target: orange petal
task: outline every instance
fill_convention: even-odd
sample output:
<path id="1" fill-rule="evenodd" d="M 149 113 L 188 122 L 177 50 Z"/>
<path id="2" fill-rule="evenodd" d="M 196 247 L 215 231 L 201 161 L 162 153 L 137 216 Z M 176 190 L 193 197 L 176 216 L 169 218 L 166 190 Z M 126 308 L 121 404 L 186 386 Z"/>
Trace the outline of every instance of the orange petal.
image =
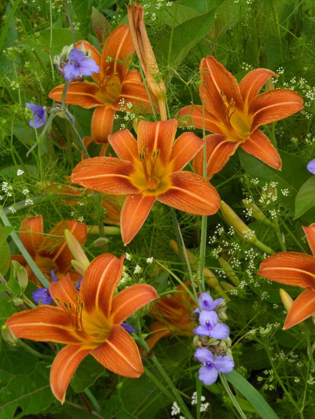
<path id="1" fill-rule="evenodd" d="M 76 296 L 78 293 L 69 274 L 66 275 L 66 276 L 56 282 L 50 283 L 49 291 L 56 304 L 59 305 L 59 300 L 62 307 L 64 303 L 68 304 L 71 303 L 74 308 L 77 304 Z"/>
<path id="2" fill-rule="evenodd" d="M 127 161 L 121 161 L 117 158 L 105 157 L 94 157 L 96 158 L 87 159 L 78 164 L 72 172 L 71 181 L 85 187 L 109 194 L 124 194 L 137 193 L 138 189 L 130 183 L 130 176 L 135 170 L 133 164 Z"/>
<path id="3" fill-rule="evenodd" d="M 62 403 L 64 403 L 65 399 L 66 392 L 71 379 L 73 375 L 82 361 L 92 350 L 80 345 L 70 345 L 63 348 L 57 355 L 52 365 L 50 373 L 50 383 L 51 389 L 55 397 Z"/>
<path id="4" fill-rule="evenodd" d="M 151 325 L 150 330 L 152 332 L 153 332 L 146 341 L 146 342 L 150 349 L 152 349 L 159 341 L 161 339 L 167 336 L 171 336 L 172 334 L 170 328 L 166 327 L 162 322 L 156 322 Z M 143 350 L 140 351 L 145 354 L 146 352 Z"/>
<path id="5" fill-rule="evenodd" d="M 121 213 L 121 229 L 122 239 L 125 245 L 129 243 L 133 239 L 140 229 L 148 216 L 155 201 L 156 197 L 152 195 L 146 195 L 139 194 L 135 195 L 129 195 L 126 199 L 123 206 Z"/>
<path id="6" fill-rule="evenodd" d="M 23 220 L 20 227 L 20 234 L 19 236 L 22 243 L 28 252 L 31 256 L 35 256 L 35 254 L 42 242 L 44 238 L 44 230 L 43 219 L 42 215 L 32 217 L 28 217 Z"/>
<path id="7" fill-rule="evenodd" d="M 140 121 L 138 129 L 138 154 L 142 153 L 143 151 L 148 149 L 150 154 L 159 150 L 159 155 L 161 163 L 165 166 L 168 164 L 171 154 L 172 148 L 176 133 L 178 122 L 174 119 L 164 121 L 154 122 Z"/>
<path id="8" fill-rule="evenodd" d="M 208 112 L 215 116 L 220 121 L 225 122 L 227 113 L 226 110 L 226 105 L 223 100 L 224 95 L 228 104 L 233 100 L 237 109 L 242 110 L 244 106 L 238 83 L 234 76 L 221 64 L 213 57 L 209 56 L 202 59 L 200 67 L 201 80 L 200 93 L 200 97 Z"/>
<path id="9" fill-rule="evenodd" d="M 240 146 L 243 150 L 259 159 L 268 165 L 278 170 L 281 170 L 282 164 L 281 158 L 278 152 L 273 145 L 268 137 L 260 130 L 256 130 L 256 131 L 252 133 L 248 139 L 242 144 Z"/>
<path id="10" fill-rule="evenodd" d="M 199 150 L 203 147 L 203 140 L 198 137 L 192 132 L 186 132 L 181 135 L 176 141 L 173 147 L 170 159 L 172 166 L 172 171 L 179 171 L 183 169 L 195 156 Z"/>
<path id="11" fill-rule="evenodd" d="M 118 103 L 123 99 L 124 99 L 126 103 L 130 103 L 133 105 L 132 110 L 134 110 L 138 113 L 142 112 L 152 112 L 151 103 L 154 104 L 157 102 L 152 94 L 150 94 L 151 102 L 148 96 L 146 88 L 142 82 L 136 82 L 128 80 L 125 80 L 122 85 L 122 89 L 119 97 L 115 103 L 113 104 L 113 108 L 119 111 L 125 109 L 129 109 L 125 107 L 127 106 L 122 106 Z"/>
<path id="12" fill-rule="evenodd" d="M 53 262 L 57 265 L 59 273 L 66 274 L 71 266 L 71 260 L 74 258 L 71 252 L 66 243 L 64 236 L 64 232 L 67 227 L 79 242 L 83 244 L 85 243 L 87 236 L 87 228 L 85 223 L 81 223 L 76 221 L 66 220 L 65 223 L 61 221 L 52 229 L 48 235 L 46 235 L 41 245 L 41 250 L 38 252 L 41 256 L 50 258 Z"/>
<path id="13" fill-rule="evenodd" d="M 88 109 L 104 105 L 105 99 L 98 85 L 92 82 L 85 81 L 83 82 L 72 82 L 69 87 L 66 97 L 66 103 L 68 104 L 77 105 L 83 108 Z M 62 96 L 63 92 L 64 84 L 53 88 L 49 94 L 49 98 L 54 100 L 58 102 L 62 102 Z"/>
<path id="14" fill-rule="evenodd" d="M 303 288 L 315 288 L 315 258 L 311 256 L 304 254 L 292 252 L 283 252 L 270 256 L 261 263 L 258 275 L 262 276 L 271 280 L 277 282 L 293 286 L 299 286 Z"/>
<path id="15" fill-rule="evenodd" d="M 189 105 L 184 107 L 178 112 L 177 117 L 188 121 L 184 123 L 185 126 L 194 125 L 196 128 L 203 129 L 203 125 L 205 128 L 205 130 L 219 134 L 224 134 L 222 128 L 222 124 L 212 115 L 205 109 L 203 110 L 203 106 L 199 105 Z"/>
<path id="16" fill-rule="evenodd" d="M 81 299 L 84 303 L 84 309 L 88 312 L 92 314 L 98 311 L 102 311 L 107 318 L 110 316 L 112 305 L 112 297 L 117 285 L 121 278 L 123 267 L 124 255 L 119 259 L 111 254 L 104 254 L 95 258 L 91 263 L 84 274 L 80 289 L 80 293 Z"/>
<path id="17" fill-rule="evenodd" d="M 312 252 L 313 256 L 315 256 L 315 223 L 313 224 L 312 224 L 308 227 L 302 227 L 306 236 L 309 246 Z"/>
<path id="18" fill-rule="evenodd" d="M 146 284 L 138 284 L 129 287 L 120 292 L 115 296 L 113 300 L 112 306 L 113 324 L 119 324 L 129 317 L 135 312 L 142 307 L 159 298 L 157 293 L 155 289 L 151 286 Z"/>
<path id="19" fill-rule="evenodd" d="M 167 205 L 188 213 L 198 215 L 212 215 L 217 212 L 220 206 L 220 198 L 215 188 L 205 179 L 198 175 L 188 172 L 175 172 L 170 175 L 171 186 L 167 192 L 157 196 L 157 200 Z"/>
<path id="20" fill-rule="evenodd" d="M 102 205 L 105 210 L 106 210 L 106 215 L 104 221 L 106 223 L 111 224 L 120 225 L 120 219 L 121 207 L 119 203 L 113 199 L 109 197 L 104 197 L 102 201 Z"/>
<path id="21" fill-rule="evenodd" d="M 139 71 L 134 69 L 135 70 L 129 70 L 124 79 L 124 82 L 131 82 L 138 83 L 142 83 L 142 79 L 141 75 Z"/>
<path id="22" fill-rule="evenodd" d="M 234 142 L 229 140 L 226 136 L 222 135 L 214 134 L 206 137 L 207 157 L 207 173 L 208 179 L 212 179 L 213 175 L 221 171 L 230 158 L 236 151 L 239 145 L 239 142 Z M 197 155 L 194 160 L 193 165 L 195 171 L 198 175 L 203 176 L 204 153 L 202 149 Z"/>
<path id="23" fill-rule="evenodd" d="M 47 341 L 61 343 L 76 343 L 78 340 L 73 330 L 71 322 L 63 309 L 47 305 L 41 305 L 43 306 L 13 314 L 6 322 L 6 324 L 18 338 L 23 338 L 43 342 Z"/>
<path id="24" fill-rule="evenodd" d="M 249 104 L 249 114 L 253 116 L 252 127 L 252 131 L 256 130 L 261 125 L 270 123 L 281 120 L 303 109 L 303 98 L 297 93 L 288 89 L 278 89 L 272 90 L 255 97 Z"/>
<path id="25" fill-rule="evenodd" d="M 85 51 L 90 53 L 91 55 L 88 57 L 93 59 L 100 68 L 101 69 L 101 55 L 99 51 L 87 41 L 81 40 L 76 43 L 76 48 L 79 49 L 82 47 L 86 50 Z M 100 69 L 100 72 L 96 74 L 91 75 L 92 79 L 97 83 L 99 84 L 102 79 L 102 74 Z"/>
<path id="26" fill-rule="evenodd" d="M 294 301 L 287 315 L 283 329 L 285 330 L 290 328 L 308 318 L 315 312 L 315 291 L 307 289 L 300 294 L 298 298 Z"/>
<path id="27" fill-rule="evenodd" d="M 105 106 L 97 107 L 93 113 L 91 124 L 91 132 L 93 140 L 97 143 L 104 143 L 108 141 L 108 135 L 112 133 L 113 128 L 114 118 L 116 111 L 109 107 Z"/>
<path id="28" fill-rule="evenodd" d="M 139 160 L 139 157 L 137 147 L 137 141 L 128 129 L 120 130 L 115 133 L 110 135 L 108 140 L 113 148 L 118 157 L 122 160 L 127 160 L 131 162 L 135 160 Z"/>
<path id="29" fill-rule="evenodd" d="M 136 378 L 140 377 L 144 373 L 140 354 L 137 345 L 129 334 L 120 325 L 116 325 L 112 327 L 109 338 L 103 344 L 92 351 L 91 353 L 95 358 L 99 362 L 106 368 L 116 374 L 127 377 Z"/>
<path id="30" fill-rule="evenodd" d="M 132 40 L 130 30 L 128 25 L 121 25 L 114 30 L 108 37 L 105 43 L 102 54 L 102 65 L 101 70 L 106 76 L 110 76 L 117 73 L 120 80 L 123 81 L 128 71 L 128 68 L 135 50 Z M 112 59 L 108 60 L 109 56 Z"/>
<path id="31" fill-rule="evenodd" d="M 239 86 L 241 94 L 243 98 L 244 102 L 248 103 L 256 96 L 257 96 L 262 87 L 267 81 L 270 78 L 276 74 L 269 69 L 259 68 L 249 72 L 241 81 Z"/>

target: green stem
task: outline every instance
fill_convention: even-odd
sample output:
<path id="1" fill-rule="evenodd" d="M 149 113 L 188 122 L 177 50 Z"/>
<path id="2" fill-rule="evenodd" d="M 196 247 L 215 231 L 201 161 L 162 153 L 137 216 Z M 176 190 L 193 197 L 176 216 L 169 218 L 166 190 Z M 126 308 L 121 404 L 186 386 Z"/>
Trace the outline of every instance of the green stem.
<path id="1" fill-rule="evenodd" d="M 303 253 L 307 253 L 303 246 L 301 244 L 297 239 L 295 236 L 285 223 L 280 217 L 280 221 L 283 226 L 286 230 L 287 232 L 298 246 L 301 250 Z"/>
<path id="2" fill-rule="evenodd" d="M 275 252 L 271 248 L 267 246 L 263 243 L 257 239 L 255 239 L 257 240 L 251 243 L 253 244 L 264 252 L 270 255 L 274 254 Z"/>
<path id="3" fill-rule="evenodd" d="M 280 230 L 278 220 L 276 216 L 274 223 L 276 228 L 275 229 L 281 248 L 282 252 L 287 252 L 285 244 L 281 235 L 281 231 Z"/>
<path id="4" fill-rule="evenodd" d="M 185 262 L 183 251 L 183 248 L 180 236 L 179 229 L 180 229 L 176 214 L 176 210 L 172 207 L 171 208 L 172 219 L 175 236 L 175 238 L 178 248 L 178 250 L 181 262 L 184 264 Z"/>
<path id="5" fill-rule="evenodd" d="M 220 378 L 223 385 L 227 393 L 235 407 L 239 414 L 241 418 L 246 419 L 248 419 L 247 418 L 237 401 L 234 395 L 231 390 L 224 374 L 220 374 Z"/>
<path id="6" fill-rule="evenodd" d="M 169 398 L 169 400 L 173 401 L 174 398 L 171 392 L 169 392 L 157 377 L 153 374 L 146 368 L 144 366 L 144 371 L 145 373 L 151 381 L 155 383 L 154 384 Z"/>
<path id="7" fill-rule="evenodd" d="M 97 413 L 100 413 L 101 411 L 101 407 L 98 402 L 97 400 L 92 393 L 87 387 L 84 391 L 85 395 L 87 396 Z"/>
<path id="8" fill-rule="evenodd" d="M 46 355 L 42 354 L 39 352 L 35 350 L 28 345 L 23 342 L 22 340 L 18 339 L 16 345 L 24 349 L 31 354 L 39 358 L 44 359 L 49 359 L 51 362 L 52 358 L 51 357 Z"/>
<path id="9" fill-rule="evenodd" d="M 15 1 L 9 15 L 6 20 L 5 24 L 2 30 L 1 29 L 0 44 L 0 50 L 2 53 L 2 49 L 5 38 L 10 27 L 11 22 L 13 18 L 21 0 L 15 0 Z"/>
<path id="10" fill-rule="evenodd" d="M 157 117 L 156 115 L 154 106 L 152 101 L 150 92 L 148 88 L 145 76 L 143 71 L 141 67 L 141 65 L 139 68 L 142 80 L 146 90 L 148 98 L 149 98 L 151 108 L 153 116 L 155 121 L 157 121 Z"/>

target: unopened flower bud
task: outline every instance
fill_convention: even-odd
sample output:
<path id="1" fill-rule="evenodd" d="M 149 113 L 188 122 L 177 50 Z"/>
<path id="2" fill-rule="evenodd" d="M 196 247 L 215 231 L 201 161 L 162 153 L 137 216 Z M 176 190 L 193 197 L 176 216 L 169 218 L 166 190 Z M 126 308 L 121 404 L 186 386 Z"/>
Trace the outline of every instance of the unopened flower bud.
<path id="1" fill-rule="evenodd" d="M 193 346 L 196 347 L 201 347 L 201 343 L 202 344 L 198 335 L 195 335 L 193 339 Z"/>
<path id="2" fill-rule="evenodd" d="M 233 357 L 232 352 L 230 348 L 227 348 L 225 352 L 227 356 L 229 356 L 233 361 Z"/>
<path id="3" fill-rule="evenodd" d="M 220 256 L 218 260 L 220 265 L 225 271 L 225 273 L 227 276 L 235 286 L 238 286 L 240 283 L 240 281 L 230 264 L 224 259 L 221 257 Z"/>
<path id="4" fill-rule="evenodd" d="M 16 261 L 12 261 L 13 273 L 14 278 L 16 279 L 22 291 L 24 292 L 27 287 L 28 283 L 28 275 L 27 271 L 24 266 L 23 266 L 19 263 Z"/>
<path id="5" fill-rule="evenodd" d="M 70 231 L 71 230 L 65 230 L 65 233 L 64 233 L 67 244 L 70 250 L 76 261 L 86 268 L 88 267 L 90 263 L 82 248 L 80 243 Z"/>
<path id="6" fill-rule="evenodd" d="M 19 297 L 15 297 L 12 301 L 15 306 L 19 306 L 23 304 L 24 301 L 20 298 Z"/>
<path id="7" fill-rule="evenodd" d="M 224 201 L 221 201 L 220 208 L 221 206 L 221 212 L 226 221 L 231 225 L 240 236 L 242 239 L 249 243 L 254 243 L 257 239 L 256 235 L 255 234 L 238 216 Z"/>
<path id="8" fill-rule="evenodd" d="M 246 199 L 242 200 L 242 201 L 245 208 L 250 211 L 250 216 L 260 221 L 269 226 L 275 227 L 274 226 L 274 225 L 263 213 L 254 203 L 249 203 Z"/>
<path id="9" fill-rule="evenodd" d="M 18 341 L 18 340 L 14 334 L 8 326 L 4 325 L 1 327 L 1 331 L 3 339 L 10 345 L 12 346 L 16 346 Z"/>
<path id="10" fill-rule="evenodd" d="M 293 299 L 290 296 L 284 289 L 280 289 L 279 294 L 280 292 L 280 297 L 285 308 L 287 312 L 289 311 L 293 303 Z"/>
<path id="11" fill-rule="evenodd" d="M 92 246 L 97 248 L 105 246 L 109 241 L 108 238 L 104 237 L 101 237 L 97 239 L 92 243 Z"/>
<path id="12" fill-rule="evenodd" d="M 82 264 L 79 262 L 75 260 L 72 260 L 71 263 L 76 272 L 83 276 L 87 268 L 87 266 Z"/>
<path id="13" fill-rule="evenodd" d="M 234 288 L 236 287 L 231 284 L 224 281 L 221 281 L 220 284 L 225 291 L 230 291 L 236 289 Z"/>

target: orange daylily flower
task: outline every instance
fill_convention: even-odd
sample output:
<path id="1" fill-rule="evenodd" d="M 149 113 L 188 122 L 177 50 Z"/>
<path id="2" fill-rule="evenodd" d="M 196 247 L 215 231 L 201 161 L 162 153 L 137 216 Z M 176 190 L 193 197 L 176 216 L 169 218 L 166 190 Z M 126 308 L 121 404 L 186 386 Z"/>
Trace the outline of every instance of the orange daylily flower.
<path id="1" fill-rule="evenodd" d="M 276 282 L 293 286 L 297 286 L 305 289 L 293 303 L 287 315 L 284 326 L 284 330 L 290 328 L 311 316 L 315 311 L 315 223 L 307 227 L 303 227 L 307 239 L 312 252 L 313 256 L 295 252 L 283 252 L 270 256 L 261 263 L 258 275 L 262 276 Z"/>
<path id="2" fill-rule="evenodd" d="M 20 227 L 20 240 L 38 267 L 48 280 L 51 282 L 51 271 L 53 270 L 58 279 L 62 278 L 69 272 L 74 282 L 81 277 L 74 271 L 70 271 L 71 267 L 71 261 L 73 257 L 66 243 L 65 239 L 60 238 L 65 235 L 63 234 L 67 227 L 81 244 L 85 243 L 87 235 L 87 226 L 83 223 L 69 220 L 65 221 L 66 225 L 61 221 L 52 229 L 48 235 L 44 235 L 44 228 L 42 215 L 32 217 L 28 217 L 23 220 Z M 17 261 L 27 269 L 30 280 L 40 286 L 42 286 L 29 267 L 26 261 L 22 255 L 12 255 L 11 259 Z"/>
<path id="3" fill-rule="evenodd" d="M 303 109 L 303 99 L 295 92 L 288 89 L 277 89 L 258 95 L 259 91 L 269 78 L 275 75 L 271 70 L 262 68 L 256 69 L 248 73 L 239 84 L 233 75 L 211 55 L 201 60 L 200 71 L 201 77 L 200 98 L 204 105 L 204 115 L 202 105 L 191 105 L 183 107 L 178 114 L 179 118 L 189 117 L 196 127 L 202 129 L 204 124 L 205 130 L 215 133 L 206 137 L 207 143 L 207 172 L 209 180 L 216 173 L 220 171 L 239 146 L 248 153 L 254 156 L 273 168 L 280 170 L 282 165 L 281 158 L 269 139 L 258 127 L 262 125 L 281 120 Z M 203 151 L 201 151 L 194 160 L 194 168 L 197 174 L 203 175 Z"/>
<path id="4" fill-rule="evenodd" d="M 5 323 L 17 337 L 43 342 L 55 342 L 67 345 L 57 355 L 52 365 L 50 375 L 50 383 L 52 392 L 59 401 L 64 402 L 67 388 L 72 377 L 82 360 L 90 354 L 101 364 L 110 371 L 122 376 L 136 378 L 142 375 L 143 368 L 138 347 L 132 338 L 120 324 L 143 306 L 158 298 L 157 292 L 152 286 L 145 284 L 139 284 L 128 287 L 114 296 L 114 291 L 121 278 L 124 256 L 119 259 L 110 254 L 103 254 L 92 261 L 84 275 L 78 292 L 68 275 L 49 286 L 49 291 L 57 306 L 44 305 L 33 309 L 13 314 Z"/>
<path id="5" fill-rule="evenodd" d="M 145 341 L 151 350 L 161 338 L 175 334 L 179 336 L 193 336 L 193 330 L 196 325 L 194 320 L 192 320 L 191 315 L 192 312 L 197 306 L 187 293 L 183 286 L 179 285 L 176 289 L 178 292 L 173 294 L 169 298 L 166 294 L 157 302 L 152 307 L 149 314 L 156 318 L 158 321 L 152 324 L 149 331 L 154 334 Z M 188 282 L 184 284 L 188 286 Z"/>
<path id="6" fill-rule="evenodd" d="M 191 214 L 202 215 L 211 215 L 218 211 L 220 199 L 216 190 L 207 180 L 196 174 L 182 170 L 203 146 L 203 141 L 193 133 L 183 133 L 174 144 L 177 127 L 177 121 L 173 119 L 168 121 L 152 122 L 140 121 L 138 131 L 138 141 L 133 136 L 129 130 L 123 130 L 109 136 L 109 142 L 119 158 L 99 157 L 84 160 L 72 171 L 71 181 L 92 189 L 111 194 L 124 194 L 128 195 L 124 203 L 121 214 L 121 229 L 123 242 L 127 244 L 134 238 L 146 219 L 155 201 L 159 201 L 175 208 Z"/>
<path id="7" fill-rule="evenodd" d="M 129 70 L 129 65 L 135 50 L 128 25 L 121 25 L 114 30 L 109 36 L 106 41 L 101 55 L 94 46 L 85 41 L 81 41 L 77 42 L 76 47 L 84 46 L 85 51 L 91 51 L 91 57 L 100 68 L 100 72 L 91 76 L 95 83 L 86 81 L 82 82 L 72 82 L 69 87 L 66 97 L 66 103 L 80 106 L 86 109 L 96 108 L 93 114 L 91 126 L 91 131 L 93 139 L 96 143 L 107 143 L 108 135 L 112 132 L 115 113 L 126 108 L 119 103 L 123 98 L 126 103 L 131 103 L 136 108 L 146 111 L 151 111 L 150 101 L 143 83 L 142 82 L 140 73 L 136 70 Z M 49 93 L 49 97 L 56 101 L 61 102 L 64 84 L 55 88 Z M 152 95 L 153 104 L 155 99 Z"/>

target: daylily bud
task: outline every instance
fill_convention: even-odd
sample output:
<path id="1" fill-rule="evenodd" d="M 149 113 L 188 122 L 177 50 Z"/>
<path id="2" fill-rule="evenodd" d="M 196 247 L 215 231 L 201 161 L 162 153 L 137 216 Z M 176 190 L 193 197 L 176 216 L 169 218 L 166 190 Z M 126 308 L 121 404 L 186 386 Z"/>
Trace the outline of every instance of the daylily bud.
<path id="1" fill-rule="evenodd" d="M 256 205 L 252 203 L 248 203 L 248 202 L 246 199 L 242 200 L 242 201 L 245 208 L 251 211 L 250 215 L 254 218 L 260 221 L 269 226 L 274 227 L 276 226 L 263 214 L 263 213 Z"/>
<path id="2" fill-rule="evenodd" d="M 87 266 L 82 264 L 79 262 L 75 260 L 72 260 L 71 263 L 76 272 L 83 276 L 87 268 Z"/>
<path id="3" fill-rule="evenodd" d="M 205 279 L 207 284 L 212 288 L 222 297 L 228 302 L 230 301 L 230 299 L 226 294 L 220 285 L 218 280 L 214 274 L 207 268 L 204 268 L 204 273 Z"/>
<path id="4" fill-rule="evenodd" d="M 135 49 L 141 66 L 146 77 L 148 88 L 153 94 L 157 100 L 160 111 L 161 120 L 166 120 L 167 118 L 165 99 L 166 89 L 163 81 L 160 76 L 158 66 L 147 33 L 144 23 L 144 10 L 140 5 L 134 2 L 132 6 L 128 5 L 127 9 L 129 25 Z"/>
<path id="5" fill-rule="evenodd" d="M 104 237 L 102 237 L 97 239 L 92 243 L 93 248 L 94 247 L 102 247 L 108 243 L 109 242 L 108 238 Z"/>
<path id="6" fill-rule="evenodd" d="M 15 297 L 12 301 L 15 306 L 19 306 L 23 304 L 24 301 L 19 297 Z"/>
<path id="7" fill-rule="evenodd" d="M 86 268 L 88 267 L 90 263 L 82 248 L 80 243 L 70 231 L 71 230 L 65 230 L 65 233 L 64 233 L 67 244 L 72 254 L 77 262 L 78 262 Z"/>
<path id="8" fill-rule="evenodd" d="M 279 294 L 280 292 L 280 297 L 285 308 L 288 313 L 293 303 L 293 299 L 290 296 L 284 289 L 280 289 Z"/>
<path id="9" fill-rule="evenodd" d="M 16 346 L 18 341 L 18 340 L 14 334 L 8 326 L 4 325 L 1 327 L 1 331 L 3 339 L 10 345 L 12 346 Z"/>
<path id="10" fill-rule="evenodd" d="M 230 264 L 224 259 L 221 257 L 220 256 L 218 260 L 220 265 L 225 271 L 225 273 L 227 276 L 235 286 L 238 286 L 240 283 L 240 281 Z"/>
<path id="11" fill-rule="evenodd" d="M 21 264 L 16 261 L 12 261 L 13 273 L 14 278 L 16 278 L 19 285 L 22 291 L 24 292 L 27 287 L 28 283 L 28 274 L 26 269 Z"/>
<path id="12" fill-rule="evenodd" d="M 233 227 L 240 236 L 244 240 L 249 243 L 254 243 L 257 239 L 256 235 L 255 234 L 238 216 L 224 201 L 221 201 L 220 208 L 221 206 L 221 212 L 226 221 Z"/>
<path id="13" fill-rule="evenodd" d="M 231 284 L 224 281 L 221 281 L 220 284 L 225 291 L 230 291 L 235 289 L 235 287 Z"/>

